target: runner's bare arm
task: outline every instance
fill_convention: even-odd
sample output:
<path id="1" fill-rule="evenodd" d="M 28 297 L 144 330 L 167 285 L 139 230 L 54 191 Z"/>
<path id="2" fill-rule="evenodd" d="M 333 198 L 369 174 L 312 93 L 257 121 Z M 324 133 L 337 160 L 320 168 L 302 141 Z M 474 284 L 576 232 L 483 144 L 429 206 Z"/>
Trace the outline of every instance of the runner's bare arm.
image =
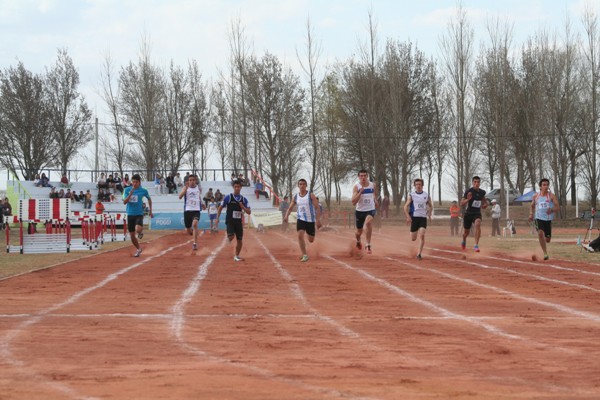
<path id="1" fill-rule="evenodd" d="M 153 218 L 152 203 L 152 199 L 149 197 L 148 196 L 148 200 L 149 214 L 150 218 Z"/>
<path id="2" fill-rule="evenodd" d="M 356 206 L 356 205 L 358 202 L 363 191 L 363 189 L 362 185 L 360 189 L 358 189 L 356 185 L 353 188 L 353 193 L 351 201 L 352 201 L 352 205 Z"/>
<path id="3" fill-rule="evenodd" d="M 410 194 L 409 194 L 403 208 L 406 218 L 407 222 L 410 222 L 411 220 L 410 214 L 409 211 L 410 204 L 412 203 L 412 198 Z"/>
<path id="4" fill-rule="evenodd" d="M 180 199 L 182 199 L 186 192 L 188 187 L 187 183 L 186 185 L 183 186 L 183 188 L 180 193 L 178 197 Z"/>

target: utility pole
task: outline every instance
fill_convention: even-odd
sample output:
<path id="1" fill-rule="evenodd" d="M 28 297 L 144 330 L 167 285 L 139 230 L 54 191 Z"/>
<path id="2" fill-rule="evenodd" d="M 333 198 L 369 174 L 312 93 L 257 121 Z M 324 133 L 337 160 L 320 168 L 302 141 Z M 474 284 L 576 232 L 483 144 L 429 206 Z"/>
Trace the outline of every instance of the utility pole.
<path id="1" fill-rule="evenodd" d="M 96 116 L 95 121 L 95 157 L 94 172 L 92 176 L 93 181 L 96 181 L 96 177 L 94 175 L 95 173 L 96 175 L 99 168 L 99 126 L 98 119 Z"/>

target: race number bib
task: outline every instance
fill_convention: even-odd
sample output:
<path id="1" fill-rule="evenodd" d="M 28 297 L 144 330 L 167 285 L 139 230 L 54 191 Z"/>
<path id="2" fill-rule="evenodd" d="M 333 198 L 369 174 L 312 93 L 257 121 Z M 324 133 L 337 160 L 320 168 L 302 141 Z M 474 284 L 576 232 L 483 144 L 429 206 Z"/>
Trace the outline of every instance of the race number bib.
<path id="1" fill-rule="evenodd" d="M 371 203 L 371 199 L 369 198 L 365 198 L 361 200 L 361 204 L 366 205 L 370 205 Z"/>
<path id="2" fill-rule="evenodd" d="M 136 195 L 132 195 L 130 199 L 130 202 L 138 202 L 138 196 Z"/>
<path id="3" fill-rule="evenodd" d="M 476 208 L 480 208 L 481 206 L 481 200 L 475 200 L 474 202 L 473 200 L 472 207 Z"/>
<path id="4" fill-rule="evenodd" d="M 544 209 L 548 208 L 549 204 L 545 202 L 539 204 L 539 208 Z"/>
<path id="5" fill-rule="evenodd" d="M 417 206 L 418 209 L 425 209 L 425 203 L 419 203 Z"/>
<path id="6" fill-rule="evenodd" d="M 240 211 L 233 211 L 232 216 L 235 219 L 241 219 L 242 215 L 242 212 Z"/>
<path id="7" fill-rule="evenodd" d="M 194 207 L 199 203 L 195 200 L 188 200 L 188 204 L 190 207 Z"/>

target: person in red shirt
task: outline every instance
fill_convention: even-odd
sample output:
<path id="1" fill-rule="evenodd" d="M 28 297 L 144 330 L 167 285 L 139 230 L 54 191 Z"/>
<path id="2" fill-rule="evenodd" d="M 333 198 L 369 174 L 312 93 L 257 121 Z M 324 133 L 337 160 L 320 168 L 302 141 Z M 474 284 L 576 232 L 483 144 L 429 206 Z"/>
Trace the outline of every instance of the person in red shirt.
<path id="1" fill-rule="evenodd" d="M 449 209 L 450 213 L 450 218 L 451 236 L 458 236 L 459 234 L 459 226 L 460 208 L 457 203 L 457 201 L 453 201 L 452 204 Z"/>
<path id="2" fill-rule="evenodd" d="M 103 214 L 105 208 L 101 200 L 98 200 L 95 207 L 96 209 L 96 214 L 99 215 Z"/>

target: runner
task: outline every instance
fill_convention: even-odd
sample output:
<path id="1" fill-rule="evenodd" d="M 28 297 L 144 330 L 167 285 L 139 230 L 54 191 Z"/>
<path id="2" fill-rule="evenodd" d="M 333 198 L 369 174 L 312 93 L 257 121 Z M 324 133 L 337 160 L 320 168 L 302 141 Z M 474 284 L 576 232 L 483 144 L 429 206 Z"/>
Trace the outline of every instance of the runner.
<path id="1" fill-rule="evenodd" d="M 141 178 L 139 174 L 134 174 L 131 179 L 131 186 L 126 187 L 123 193 L 123 202 L 126 206 L 127 220 L 128 229 L 132 243 L 136 249 L 135 257 L 139 257 L 143 251 L 138 240 L 143 238 L 143 218 L 144 216 L 143 201 L 144 196 L 148 199 L 148 203 L 149 209 L 148 214 L 151 219 L 153 217 L 152 208 L 152 200 L 147 190 L 141 186 Z M 137 232 L 137 236 L 138 237 L 133 233 Z"/>
<path id="2" fill-rule="evenodd" d="M 487 208 L 487 201 L 485 197 L 486 192 L 480 188 L 480 177 L 474 176 L 472 179 L 472 187 L 466 191 L 463 198 L 460 203 L 461 207 L 467 206 L 464 216 L 463 225 L 463 239 L 461 243 L 461 247 L 464 251 L 466 248 L 466 239 L 470 232 L 471 227 L 474 225 L 475 229 L 475 244 L 474 248 L 475 252 L 479 252 L 479 241 L 481 233 L 481 224 L 482 218 L 481 209 Z"/>
<path id="3" fill-rule="evenodd" d="M 375 183 L 369 181 L 369 175 L 367 171 L 363 169 L 358 172 L 359 182 L 353 187 L 352 203 L 356 208 L 355 214 L 356 224 L 356 248 L 361 251 L 362 247 L 361 238 L 363 232 L 363 228 L 366 224 L 366 241 L 367 239 L 366 249 L 368 254 L 372 254 L 371 245 L 372 225 L 374 217 L 376 213 L 377 201 L 377 191 Z"/>
<path id="4" fill-rule="evenodd" d="M 217 232 L 218 230 L 218 222 L 217 218 L 218 204 L 215 199 L 216 198 L 212 197 L 209 202 L 208 205 L 208 212 L 210 220 L 210 228 L 211 232 Z"/>
<path id="5" fill-rule="evenodd" d="M 321 227 L 321 213 L 318 201 L 315 195 L 307 190 L 307 181 L 303 179 L 298 180 L 299 193 L 294 196 L 284 217 L 284 221 L 287 223 L 289 215 L 294 206 L 297 205 L 297 224 L 298 240 L 302 256 L 300 259 L 301 263 L 309 260 L 306 250 L 306 244 L 304 238 L 306 233 L 308 236 L 308 240 L 311 244 L 314 241 L 317 229 Z"/>
<path id="6" fill-rule="evenodd" d="M 555 213 L 559 211 L 559 204 L 555 195 L 549 191 L 549 180 L 544 178 L 539 181 L 540 191 L 534 195 L 531 206 L 531 211 L 529 217 L 529 221 L 531 222 L 535 219 L 535 224 L 538 235 L 539 242 L 544 254 L 544 260 L 548 260 L 549 258 L 547 251 L 547 243 L 550 243 L 552 230 L 552 222 Z"/>
<path id="7" fill-rule="evenodd" d="M 197 244 L 199 232 L 198 226 L 202 209 L 206 209 L 201 199 L 201 190 L 198 184 L 198 178 L 196 174 L 191 174 L 188 179 L 178 197 L 181 199 L 185 197 L 184 202 L 184 225 L 189 235 L 193 235 L 194 238 L 192 246 L 192 250 L 197 250 L 198 248 Z"/>
<path id="8" fill-rule="evenodd" d="M 240 253 L 243 245 L 242 241 L 243 237 L 243 228 L 242 213 L 244 212 L 250 216 L 251 212 L 247 199 L 241 195 L 242 182 L 236 180 L 233 183 L 233 193 L 226 196 L 221 204 L 218 208 L 217 215 L 217 220 L 218 222 L 223 208 L 226 208 L 226 222 L 228 240 L 231 242 L 235 236 L 237 241 L 236 245 L 234 261 L 243 261 L 243 258 L 240 257 Z"/>
<path id="9" fill-rule="evenodd" d="M 422 252 L 425 241 L 425 236 L 427 225 L 427 219 L 431 220 L 431 215 L 433 207 L 431 200 L 427 192 L 423 191 L 424 181 L 420 178 L 414 179 L 414 183 L 415 190 L 408 195 L 407 200 L 404 206 L 404 212 L 406 216 L 406 221 L 409 226 L 410 224 L 411 240 L 416 241 L 417 237 L 420 237 L 419 250 L 417 256 L 418 261 L 422 259 Z M 412 213 L 409 212 L 412 207 Z"/>

